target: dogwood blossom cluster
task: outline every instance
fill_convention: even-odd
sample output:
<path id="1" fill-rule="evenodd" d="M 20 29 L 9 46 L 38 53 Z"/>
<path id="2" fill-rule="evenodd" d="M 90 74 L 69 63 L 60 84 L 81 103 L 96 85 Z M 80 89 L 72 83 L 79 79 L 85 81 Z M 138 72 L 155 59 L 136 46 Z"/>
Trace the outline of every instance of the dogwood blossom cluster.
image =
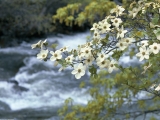
<path id="1" fill-rule="evenodd" d="M 149 18 L 145 17 L 142 19 L 141 16 L 145 16 L 149 14 L 145 11 L 152 9 L 159 10 L 160 15 L 160 5 L 155 2 L 148 2 L 144 0 L 141 0 L 137 3 L 133 2 L 130 7 L 128 11 L 121 6 L 117 5 L 115 8 L 110 11 L 110 15 L 106 16 L 103 20 L 93 24 L 93 26 L 90 30 L 92 31 L 93 35 L 91 40 L 85 44 L 79 45 L 77 49 L 68 50 L 68 45 L 58 50 L 53 51 L 45 48 L 46 44 L 46 40 L 44 41 L 39 41 L 38 43 L 31 45 L 32 49 L 39 47 L 40 49 L 40 53 L 36 55 L 38 59 L 43 60 L 49 59 L 57 64 L 61 64 L 62 66 L 60 70 L 64 69 L 70 66 L 73 68 L 72 74 L 75 75 L 76 79 L 80 79 L 81 77 L 85 75 L 86 70 L 93 66 L 96 68 L 103 69 L 107 70 L 110 73 L 118 69 L 117 67 L 119 58 L 114 57 L 114 54 L 121 52 L 125 52 L 125 50 L 129 50 L 130 45 L 137 45 L 139 51 L 135 54 L 139 59 L 139 61 L 146 59 L 148 60 L 151 54 L 158 54 L 160 51 L 160 27 L 158 24 L 152 23 L 152 17 L 148 16 Z M 145 29 L 142 27 L 147 27 L 151 29 L 153 33 L 153 37 L 147 38 L 149 36 L 139 36 L 139 34 L 145 32 Z M 138 25 L 137 22 L 141 19 L 148 24 L 143 24 Z M 112 52 L 113 54 L 108 54 Z"/>

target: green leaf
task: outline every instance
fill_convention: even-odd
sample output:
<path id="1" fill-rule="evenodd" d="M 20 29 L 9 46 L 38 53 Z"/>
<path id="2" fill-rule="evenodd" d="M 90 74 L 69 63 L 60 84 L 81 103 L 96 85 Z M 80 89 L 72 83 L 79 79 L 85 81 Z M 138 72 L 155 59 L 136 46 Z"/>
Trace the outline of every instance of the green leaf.
<path id="1" fill-rule="evenodd" d="M 152 117 L 151 115 L 150 120 L 158 120 L 153 116 Z"/>
<path id="2" fill-rule="evenodd" d="M 160 28 L 158 29 L 153 31 L 155 34 L 158 40 L 160 40 Z"/>
<path id="3" fill-rule="evenodd" d="M 84 88 L 85 86 L 85 82 L 82 81 L 79 86 L 80 88 Z"/>
<path id="4" fill-rule="evenodd" d="M 159 15 L 157 14 L 155 14 L 152 20 L 153 25 L 154 24 L 157 24 L 159 20 Z"/>
<path id="5" fill-rule="evenodd" d="M 52 43 L 51 48 L 55 49 L 58 45 L 59 44 L 53 44 Z"/>
<path id="6" fill-rule="evenodd" d="M 119 60 L 119 59 L 122 55 L 122 53 L 124 52 L 120 51 L 117 50 L 113 52 L 115 53 L 111 56 L 117 60 Z"/>
<path id="7" fill-rule="evenodd" d="M 104 45 L 102 46 L 106 46 L 108 42 L 109 34 L 107 34 L 105 38 L 101 40 L 101 43 Z"/>
<path id="8" fill-rule="evenodd" d="M 119 68 L 119 65 L 117 64 L 115 64 L 114 63 L 115 67 Z M 121 67 L 122 67 L 122 66 L 121 65 Z"/>
<path id="9" fill-rule="evenodd" d="M 89 69 L 90 74 L 91 72 L 91 77 L 93 77 L 97 76 L 97 69 L 92 65 Z"/>
<path id="10" fill-rule="evenodd" d="M 130 118 L 130 114 L 126 114 L 125 116 L 127 120 L 128 119 Z"/>

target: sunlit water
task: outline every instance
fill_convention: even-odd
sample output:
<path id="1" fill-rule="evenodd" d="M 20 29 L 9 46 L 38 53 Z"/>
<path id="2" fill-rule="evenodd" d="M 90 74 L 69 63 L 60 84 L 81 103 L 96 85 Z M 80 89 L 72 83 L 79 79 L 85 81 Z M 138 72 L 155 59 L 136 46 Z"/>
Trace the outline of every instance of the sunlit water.
<path id="1" fill-rule="evenodd" d="M 59 67 L 55 67 L 52 62 L 49 61 L 45 62 L 37 59 L 36 56 L 39 50 L 32 50 L 30 46 L 38 41 L 38 40 L 31 43 L 23 43 L 18 47 L 0 49 L 0 73 L 1 71 L 0 78 L 0 108 L 1 112 L 0 114 L 0 118 L 20 119 L 24 119 L 35 120 L 42 119 L 59 120 L 57 116 L 57 112 L 58 108 L 62 106 L 65 100 L 70 97 L 74 100 L 74 104 L 87 104 L 87 101 L 91 99 L 87 91 L 89 89 L 89 85 L 82 89 L 79 88 L 79 85 L 82 80 L 88 82 L 89 78 L 88 74 L 87 74 L 79 80 L 76 80 L 74 76 L 71 73 L 72 68 L 67 68 L 65 71 L 61 72 L 58 71 Z M 86 37 L 91 34 L 88 32 L 84 32 L 86 33 L 81 33 L 75 34 L 71 36 L 63 35 L 59 35 L 62 37 L 48 37 L 47 39 L 49 43 L 54 43 L 52 42 L 58 41 L 59 45 L 58 48 L 65 46 L 69 46 L 69 48 L 77 48 L 78 44 L 82 44 L 86 42 Z M 124 56 L 118 61 L 122 64 L 129 65 L 135 62 L 137 59 L 135 58 L 131 60 L 127 57 Z"/>

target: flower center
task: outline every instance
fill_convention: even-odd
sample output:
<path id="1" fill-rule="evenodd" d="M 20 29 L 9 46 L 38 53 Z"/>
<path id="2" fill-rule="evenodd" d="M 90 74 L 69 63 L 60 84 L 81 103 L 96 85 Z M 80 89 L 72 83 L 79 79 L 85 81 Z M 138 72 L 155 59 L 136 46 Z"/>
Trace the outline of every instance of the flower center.
<path id="1" fill-rule="evenodd" d="M 118 23 L 118 20 L 115 20 L 115 23 Z"/>
<path id="2" fill-rule="evenodd" d="M 90 59 L 87 59 L 88 62 L 90 62 Z"/>
<path id="3" fill-rule="evenodd" d="M 121 34 L 122 32 L 120 29 L 119 33 Z"/>
<path id="4" fill-rule="evenodd" d="M 142 52 L 142 55 L 145 55 L 145 52 Z"/>
<path id="5" fill-rule="evenodd" d="M 122 42 L 121 44 L 120 42 L 120 46 L 123 46 Z"/>
<path id="6" fill-rule="evenodd" d="M 126 42 L 129 43 L 129 40 L 127 38 Z"/>
<path id="7" fill-rule="evenodd" d="M 89 53 L 89 51 L 87 50 L 84 52 Z"/>
<path id="8" fill-rule="evenodd" d="M 155 51 L 157 48 L 157 46 L 154 46 Z"/>
<path id="9" fill-rule="evenodd" d="M 55 54 L 54 53 L 54 57 L 57 57 L 59 55 Z"/>
<path id="10" fill-rule="evenodd" d="M 101 64 L 104 65 L 105 63 L 105 61 L 102 61 Z"/>
<path id="11" fill-rule="evenodd" d="M 133 10 L 133 13 L 136 13 L 136 10 Z"/>
<path id="12" fill-rule="evenodd" d="M 47 56 L 44 54 L 41 56 L 44 58 Z"/>
<path id="13" fill-rule="evenodd" d="M 78 73 L 81 73 L 81 69 L 78 69 Z"/>
<path id="14" fill-rule="evenodd" d="M 105 57 L 103 56 L 105 55 L 101 55 L 101 58 Z"/>
<path id="15" fill-rule="evenodd" d="M 113 64 L 111 64 L 110 67 L 113 67 Z"/>

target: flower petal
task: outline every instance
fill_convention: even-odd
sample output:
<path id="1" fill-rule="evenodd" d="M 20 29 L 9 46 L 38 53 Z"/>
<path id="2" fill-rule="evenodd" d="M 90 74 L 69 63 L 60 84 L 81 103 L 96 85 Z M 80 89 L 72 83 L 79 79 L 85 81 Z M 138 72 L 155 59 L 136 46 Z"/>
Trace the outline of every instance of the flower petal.
<path id="1" fill-rule="evenodd" d="M 77 74 L 77 70 L 74 70 L 70 73 L 74 74 Z"/>
<path id="2" fill-rule="evenodd" d="M 85 71 L 83 69 L 80 74 L 82 77 L 85 73 Z"/>
<path id="3" fill-rule="evenodd" d="M 81 75 L 79 74 L 75 74 L 76 79 L 80 79 L 81 77 Z"/>

